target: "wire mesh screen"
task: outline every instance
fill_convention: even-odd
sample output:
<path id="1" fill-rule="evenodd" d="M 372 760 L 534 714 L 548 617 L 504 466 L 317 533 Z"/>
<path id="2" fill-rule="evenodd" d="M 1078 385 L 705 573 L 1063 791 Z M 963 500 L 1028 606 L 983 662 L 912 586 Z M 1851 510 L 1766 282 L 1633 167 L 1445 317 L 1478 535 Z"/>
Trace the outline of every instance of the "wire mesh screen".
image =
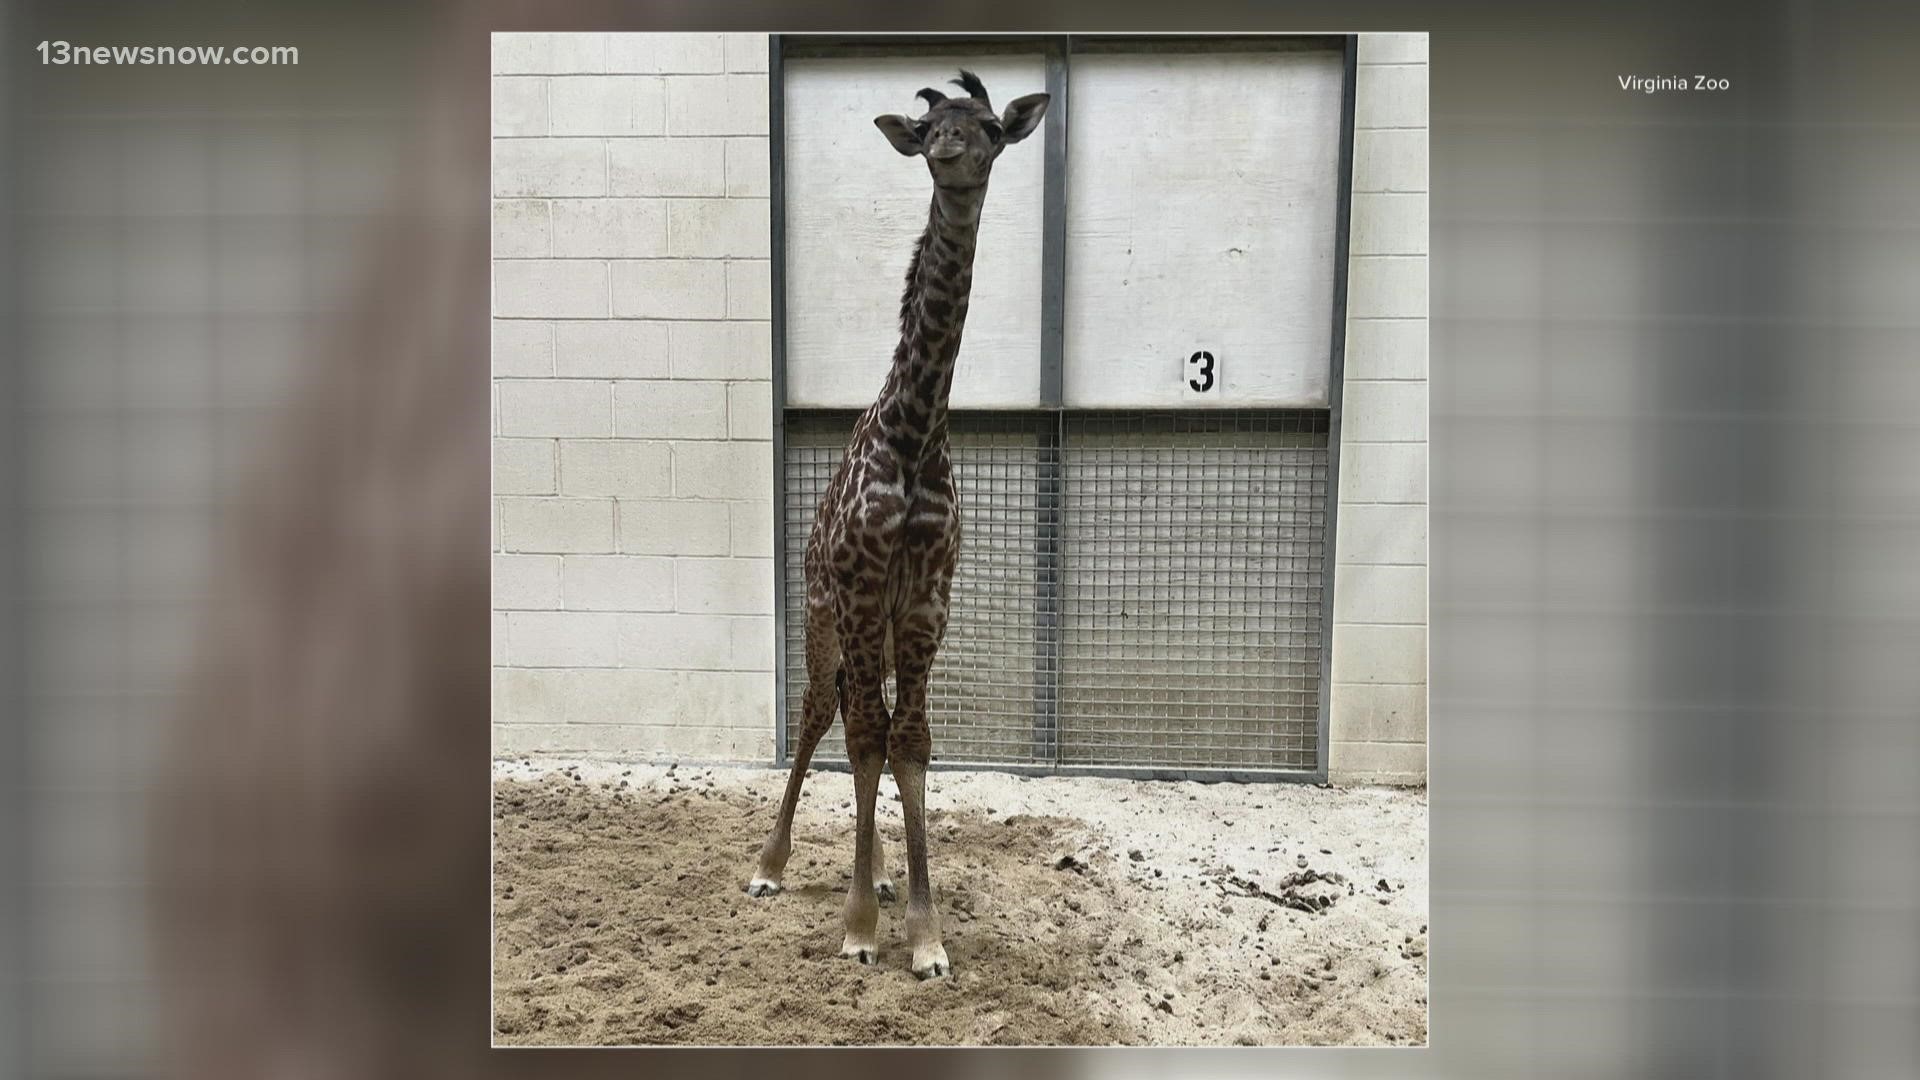
<path id="1" fill-rule="evenodd" d="M 1169 414 L 1067 414 L 1063 456 L 1063 618 L 1058 751 L 1062 763 L 1176 767 L 1312 769 L 1316 766 L 1328 469 L 1325 412 L 1192 412 Z"/>
<path id="2" fill-rule="evenodd" d="M 965 524 L 950 624 L 928 691 L 936 761 L 1157 768 L 1313 770 L 1319 762 L 1317 728 L 1328 483 L 1327 414 L 1322 411 L 1195 411 L 1172 413 L 954 414 L 951 441 Z M 821 494 L 838 466 L 855 413 L 789 412 L 785 428 L 784 502 L 787 752 L 797 742 L 806 677 L 804 642 L 804 549 Z M 845 759 L 838 724 L 815 753 L 824 764 Z"/>
<path id="3" fill-rule="evenodd" d="M 1050 592 L 1035 555 L 1043 527 L 1057 524 L 1058 486 L 1048 420 L 1011 414 L 955 415 L 949 441 L 963 514 L 963 553 L 955 574 L 948 630 L 929 680 L 929 718 L 936 760 L 1031 763 L 1045 759 L 1036 744 L 1036 700 L 1049 694 L 1039 647 L 1037 603 Z M 784 533 L 787 553 L 785 578 L 786 692 L 789 755 L 799 735 L 806 674 L 804 650 L 804 550 L 819 500 L 840 462 L 856 413 L 789 417 L 786 428 Z M 838 722 L 816 751 L 816 760 L 845 760 L 844 744 Z M 887 701 L 894 701 L 893 680 L 887 680 Z"/>

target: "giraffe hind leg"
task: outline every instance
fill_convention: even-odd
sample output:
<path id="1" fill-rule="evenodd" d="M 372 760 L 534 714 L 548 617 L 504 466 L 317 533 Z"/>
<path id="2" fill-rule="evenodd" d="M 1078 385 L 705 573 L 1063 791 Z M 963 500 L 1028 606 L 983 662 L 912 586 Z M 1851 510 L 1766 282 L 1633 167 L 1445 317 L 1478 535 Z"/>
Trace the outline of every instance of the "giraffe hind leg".
<path id="1" fill-rule="evenodd" d="M 809 681 L 803 704 L 803 724 L 790 768 L 788 781 L 774 826 L 760 851 L 757 867 L 745 891 L 755 898 L 771 896 L 780 891 L 785 867 L 791 852 L 791 825 L 816 745 L 830 727 L 844 699 L 844 673 L 840 665 L 839 647 L 830 612 L 823 608 L 809 610 L 806 641 Z"/>

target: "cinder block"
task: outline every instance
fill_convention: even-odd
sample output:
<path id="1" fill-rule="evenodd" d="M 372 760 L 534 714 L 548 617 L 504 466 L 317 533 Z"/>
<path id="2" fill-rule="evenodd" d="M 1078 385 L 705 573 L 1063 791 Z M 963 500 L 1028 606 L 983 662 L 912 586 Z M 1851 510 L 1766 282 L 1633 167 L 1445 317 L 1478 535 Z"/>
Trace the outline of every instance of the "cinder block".
<path id="1" fill-rule="evenodd" d="M 1337 532 L 1338 564 L 1394 564 L 1423 565 L 1427 564 L 1427 507 L 1423 505 L 1356 505 L 1341 505 L 1338 514 Z"/>
<path id="2" fill-rule="evenodd" d="M 667 747 L 667 735 L 684 730 L 655 725 L 617 724 L 528 723 L 516 721 L 497 722 L 494 731 L 493 751 L 497 758 L 546 755 L 587 758 L 615 758 L 623 760 L 652 760 L 678 755 Z M 503 711 L 496 700 L 496 716 Z"/>
<path id="3" fill-rule="evenodd" d="M 499 383 L 501 434 L 507 436 L 558 437 L 606 436 L 613 433 L 610 383 L 594 381 L 548 379 L 505 380 Z"/>
<path id="4" fill-rule="evenodd" d="M 689 727 L 772 730 L 775 681 L 769 672 L 685 671 L 679 679 L 680 702 L 677 711 L 680 723 Z"/>
<path id="5" fill-rule="evenodd" d="M 1425 256 L 1354 256 L 1349 261 L 1348 319 L 1381 318 L 1425 318 L 1428 308 L 1428 268 Z"/>
<path id="6" fill-rule="evenodd" d="M 768 761 L 772 752 L 771 728 L 761 729 L 709 726 L 683 726 L 662 731 L 665 752 L 681 760 L 708 761 Z"/>
<path id="7" fill-rule="evenodd" d="M 665 130 L 666 93 L 664 80 L 656 77 L 614 76 L 591 76 L 552 80 L 550 91 L 551 130 L 554 136 L 608 136 L 617 137 L 662 135 Z"/>
<path id="8" fill-rule="evenodd" d="M 495 200 L 492 209 L 492 253 L 494 258 L 544 258 L 553 253 L 551 247 L 548 203 L 541 200 Z"/>
<path id="9" fill-rule="evenodd" d="M 731 261 L 727 264 L 726 279 L 727 299 L 726 316 L 731 319 L 765 320 L 771 317 L 770 260 Z"/>
<path id="10" fill-rule="evenodd" d="M 736 556 L 772 557 L 774 543 L 772 505 L 770 500 L 735 502 L 731 504 L 732 535 L 732 554 Z"/>
<path id="11" fill-rule="evenodd" d="M 565 722 L 560 708 L 561 699 L 553 672 L 498 667 L 492 674 L 492 717 L 496 734 L 528 724 L 559 724 Z"/>
<path id="12" fill-rule="evenodd" d="M 674 608 L 675 588 L 674 559 L 628 556 L 598 556 L 585 555 L 566 558 L 564 570 L 564 603 L 569 611 L 668 611 Z"/>
<path id="13" fill-rule="evenodd" d="M 491 133 L 496 137 L 547 136 L 547 79 L 540 77 L 502 76 L 492 78 Z"/>
<path id="14" fill-rule="evenodd" d="M 614 385 L 614 432 L 622 438 L 650 438 L 725 439 L 728 434 L 726 408 L 726 384 L 715 382 L 653 380 L 649 381 L 623 381 Z"/>
<path id="15" fill-rule="evenodd" d="M 715 73 L 725 70 L 723 35 L 707 33 L 616 33 L 608 36 L 607 64 L 610 71 L 662 74 Z"/>
<path id="16" fill-rule="evenodd" d="M 1355 684 L 1335 683 L 1332 688 L 1329 719 L 1329 739 L 1335 743 L 1361 741 L 1380 742 L 1425 743 L 1427 735 L 1427 687 L 1423 684 Z"/>
<path id="17" fill-rule="evenodd" d="M 605 263 L 581 261 L 530 261 L 498 261 L 494 265 L 494 314 L 506 317 L 564 318 L 569 317 L 606 317 L 609 305 L 608 269 Z"/>
<path id="18" fill-rule="evenodd" d="M 1427 677 L 1427 629 L 1422 626 L 1389 626 L 1335 623 L 1333 630 L 1332 676 L 1334 682 L 1357 683 L 1392 683 L 1425 684 Z"/>
<path id="19" fill-rule="evenodd" d="M 729 384 L 727 388 L 729 433 L 731 438 L 739 440 L 754 440 L 771 439 L 772 427 L 771 382 L 756 381 Z"/>
<path id="20" fill-rule="evenodd" d="M 736 500 L 771 500 L 773 463 L 770 442 L 681 442 L 674 444 L 674 494 L 679 497 Z"/>
<path id="21" fill-rule="evenodd" d="M 595 33 L 503 33 L 492 34 L 493 71 L 497 73 L 571 74 L 603 71 L 605 66 L 606 35 Z"/>
<path id="22" fill-rule="evenodd" d="M 769 140 L 763 136 L 725 139 L 725 194 L 730 197 L 767 197 L 770 192 Z"/>
<path id="23" fill-rule="evenodd" d="M 621 318 L 720 318 L 728 313 L 728 276 L 725 263 L 715 260 L 645 260 L 613 263 L 612 312 Z"/>
<path id="24" fill-rule="evenodd" d="M 549 440 L 541 439 L 495 438 L 493 442 L 493 490 L 495 495 L 551 495 L 557 493 L 556 444 Z"/>
<path id="25" fill-rule="evenodd" d="M 1329 749 L 1329 779 L 1341 784 L 1420 785 L 1426 783 L 1426 748 L 1424 744 L 1361 742 L 1333 742 Z"/>
<path id="26" fill-rule="evenodd" d="M 1336 566 L 1335 597 L 1335 623 L 1370 623 L 1425 624 L 1427 616 L 1427 572 L 1424 566 L 1384 566 L 1360 564 Z"/>
<path id="27" fill-rule="evenodd" d="M 502 197 L 536 197 L 596 196 L 608 194 L 608 148 L 602 139 L 538 139 L 499 140 L 492 144 L 493 194 Z"/>
<path id="28" fill-rule="evenodd" d="M 611 194 L 618 196 L 655 196 L 716 197 L 724 195 L 726 185 L 724 141 L 716 138 L 694 139 L 677 138 L 673 139 L 630 139 L 610 140 L 606 145 L 610 172 Z"/>
<path id="29" fill-rule="evenodd" d="M 507 664 L 507 613 L 495 610 L 491 616 L 491 662 L 494 667 L 500 667 Z"/>
<path id="30" fill-rule="evenodd" d="M 1355 193 L 1368 192 L 1425 192 L 1429 189 L 1428 130 L 1422 129 L 1355 131 L 1353 175 Z"/>
<path id="31" fill-rule="evenodd" d="M 1355 112 L 1355 129 L 1425 127 L 1428 123 L 1428 68 L 1424 65 L 1400 66 L 1381 66 L 1363 65 L 1357 70 Z"/>
<path id="32" fill-rule="evenodd" d="M 1428 251 L 1427 196 L 1423 193 L 1358 193 L 1353 194 L 1350 241 L 1350 255 L 1425 255 Z"/>
<path id="33" fill-rule="evenodd" d="M 689 500 L 622 500 L 619 507 L 620 551 L 632 554 L 723 556 L 729 554 L 731 544 L 729 507 L 726 503 Z"/>
<path id="34" fill-rule="evenodd" d="M 495 319 L 492 324 L 493 369 L 495 377 L 545 377 L 554 374 L 553 337 L 551 324 L 541 321 Z"/>
<path id="35" fill-rule="evenodd" d="M 673 324 L 670 333 L 670 350 L 673 377 L 679 379 L 763 380 L 771 377 L 771 335 L 769 322 L 690 322 Z"/>
<path id="36" fill-rule="evenodd" d="M 674 256 L 691 258 L 750 257 L 766 258 L 769 253 L 768 201 L 761 199 L 669 200 L 669 253 Z"/>
<path id="37" fill-rule="evenodd" d="M 629 614 L 621 616 L 619 650 L 621 666 L 627 667 L 681 671 L 733 669 L 738 666 L 733 658 L 732 617 L 689 614 Z"/>
<path id="38" fill-rule="evenodd" d="M 607 321 L 572 321 L 555 324 L 554 359 L 556 372 L 562 377 L 632 379 L 666 378 L 670 373 L 668 324 L 625 320 Z"/>
<path id="39" fill-rule="evenodd" d="M 1343 443 L 1341 451 L 1339 497 L 1343 503 L 1426 503 L 1428 491 L 1427 466 L 1427 446 L 1423 443 Z"/>
<path id="40" fill-rule="evenodd" d="M 552 209 L 552 254 L 557 257 L 649 258 L 665 255 L 668 249 L 668 221 L 666 207 L 661 201 L 646 199 L 557 200 Z"/>
<path id="41" fill-rule="evenodd" d="M 1358 36 L 1357 60 L 1359 64 L 1378 64 L 1425 63 L 1429 57 L 1428 34 L 1423 32 L 1396 32 L 1392 33 L 1363 33 Z"/>
<path id="42" fill-rule="evenodd" d="M 561 577 L 561 556 L 553 555 L 497 554 L 493 556 L 493 607 L 497 610 L 558 610 L 562 604 Z"/>
<path id="43" fill-rule="evenodd" d="M 682 558 L 674 561 L 676 605 L 681 612 L 760 615 L 771 614 L 773 605 L 771 560 L 761 559 L 724 559 Z"/>
<path id="44" fill-rule="evenodd" d="M 498 500 L 500 508 L 500 542 L 504 550 L 518 552 L 611 552 L 614 548 L 614 505 L 612 501 L 569 498 L 503 497 Z"/>
<path id="45" fill-rule="evenodd" d="M 611 667 L 617 663 L 617 615 L 572 611 L 512 611 L 508 617 L 510 662 L 517 666 L 548 667 Z"/>
<path id="46" fill-rule="evenodd" d="M 730 619 L 733 666 L 738 669 L 772 673 L 775 666 L 775 637 L 778 629 L 771 615 L 750 617 L 738 617 Z"/>
<path id="47" fill-rule="evenodd" d="M 641 497 L 662 497 L 672 494 L 671 448 L 665 443 L 618 440 L 593 440 L 589 441 L 561 441 L 560 446 L 560 490 L 563 495 L 580 497 L 603 496 Z"/>
<path id="48" fill-rule="evenodd" d="M 766 74 L 729 74 L 706 76 L 690 76 L 669 80 L 667 88 L 667 132 L 673 135 L 763 135 L 768 133 L 770 111 L 769 80 Z"/>
<path id="49" fill-rule="evenodd" d="M 1426 442 L 1428 435 L 1428 406 L 1427 383 L 1420 381 L 1369 382 L 1358 379 L 1346 382 L 1343 393 L 1342 441 L 1363 442 Z"/>
<path id="50" fill-rule="evenodd" d="M 1428 374 L 1428 321 L 1424 319 L 1405 319 L 1378 320 L 1350 318 L 1347 325 L 1345 374 L 1348 379 L 1426 379 Z"/>
<path id="51" fill-rule="evenodd" d="M 724 53 L 726 70 L 730 72 L 765 72 L 769 70 L 770 41 L 768 35 L 757 33 L 730 33 L 724 35 Z"/>
<path id="52" fill-rule="evenodd" d="M 679 674 L 673 672 L 607 668 L 563 668 L 529 669 L 514 667 L 495 673 L 495 716 L 513 722 L 541 722 L 585 725 L 602 724 L 645 724 L 670 725 L 674 724 Z"/>

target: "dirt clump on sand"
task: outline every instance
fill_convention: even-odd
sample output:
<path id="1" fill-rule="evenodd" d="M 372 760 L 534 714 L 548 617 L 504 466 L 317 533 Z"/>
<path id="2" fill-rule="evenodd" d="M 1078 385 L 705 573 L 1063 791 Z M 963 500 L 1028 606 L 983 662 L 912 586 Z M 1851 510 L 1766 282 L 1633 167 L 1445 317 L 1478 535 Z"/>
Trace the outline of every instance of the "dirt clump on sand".
<path id="1" fill-rule="evenodd" d="M 928 826 L 936 897 L 954 975 L 922 983 L 909 972 L 900 904 L 882 904 L 880 964 L 867 968 L 838 955 L 852 844 L 851 779 L 827 772 L 808 781 L 781 894 L 756 900 L 743 892 L 785 779 L 771 770 L 525 762 L 496 765 L 494 789 L 494 1040 L 501 1045 L 755 1044 L 1045 1045 L 1050 1044 L 1424 1044 L 1425 1032 L 1424 792 L 1325 792 L 1302 787 L 1176 784 L 946 772 L 934 774 Z M 1335 860 L 1269 826 L 1272 812 L 1316 806 L 1338 843 L 1359 849 L 1351 827 L 1380 825 L 1379 845 Z M 878 815 L 887 871 L 904 894 L 904 841 L 890 783 L 883 786 Z"/>

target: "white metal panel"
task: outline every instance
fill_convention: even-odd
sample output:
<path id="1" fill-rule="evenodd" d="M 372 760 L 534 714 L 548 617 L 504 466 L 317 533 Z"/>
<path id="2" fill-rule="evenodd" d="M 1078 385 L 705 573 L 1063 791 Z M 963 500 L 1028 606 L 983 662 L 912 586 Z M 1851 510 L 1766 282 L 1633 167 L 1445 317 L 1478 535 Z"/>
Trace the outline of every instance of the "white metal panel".
<path id="1" fill-rule="evenodd" d="M 871 58 L 798 58 L 785 62 L 786 404 L 801 407 L 866 407 L 883 382 L 898 338 L 899 299 L 909 258 L 927 219 L 933 188 L 924 159 L 899 156 L 872 123 L 883 112 L 918 116 L 926 107 L 912 95 L 926 85 L 961 94 L 947 83 L 963 65 L 980 76 L 997 110 L 1016 97 L 1044 90 L 1044 59 L 1036 56 Z M 995 165 L 980 227 L 971 302 L 950 402 L 956 408 L 1025 408 L 1038 404 L 1041 307 L 1041 227 L 1045 130 L 1007 148 Z"/>
<path id="2" fill-rule="evenodd" d="M 1327 404 L 1343 58 L 1337 51 L 1078 55 L 1072 60 L 1068 158 L 1065 398 L 1077 407 L 1323 407 Z M 1215 357 L 1215 386 L 1204 394 L 1189 389 L 1190 355 L 1203 349 Z"/>

